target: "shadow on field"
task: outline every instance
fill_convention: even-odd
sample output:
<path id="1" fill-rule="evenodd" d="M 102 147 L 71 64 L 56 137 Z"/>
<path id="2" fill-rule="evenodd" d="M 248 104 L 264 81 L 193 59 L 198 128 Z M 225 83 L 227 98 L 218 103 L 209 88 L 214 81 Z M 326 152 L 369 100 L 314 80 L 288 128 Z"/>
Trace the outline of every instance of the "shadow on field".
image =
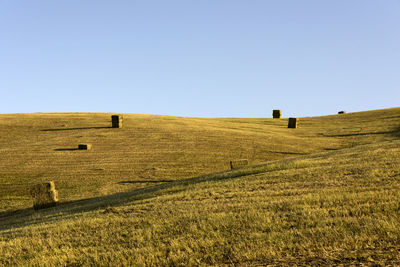
<path id="1" fill-rule="evenodd" d="M 109 127 L 89 127 L 73 128 L 63 128 L 47 129 L 43 129 L 40 131 L 64 131 L 75 130 L 79 130 L 96 129 L 107 129 L 112 128 L 111 126 Z"/>
<path id="2" fill-rule="evenodd" d="M 345 134 L 327 135 L 324 136 L 328 137 L 340 137 L 357 136 L 361 136 L 374 135 L 378 135 L 383 134 L 392 135 L 396 137 L 400 137 L 400 127 L 392 131 L 383 131 L 377 132 L 359 133 L 353 133 Z"/>
<path id="3" fill-rule="evenodd" d="M 54 151 L 71 151 L 80 150 L 77 148 L 61 148 L 57 149 L 54 149 Z"/>
<path id="4" fill-rule="evenodd" d="M 276 151 L 269 151 L 267 152 L 280 154 L 293 155 L 307 155 L 307 153 L 297 152 L 292 152 Z"/>
<path id="5" fill-rule="evenodd" d="M 251 167 L 247 167 L 240 169 L 227 171 L 195 177 L 182 180 L 172 181 L 168 180 L 146 181 L 122 181 L 118 183 L 133 182 L 131 183 L 144 182 L 164 182 L 164 183 L 156 185 L 124 192 L 103 196 L 73 201 L 59 202 L 57 206 L 45 209 L 37 210 L 36 211 L 32 208 L 28 208 L 11 211 L 0 212 L 0 231 L 10 230 L 11 231 L 27 226 L 40 224 L 44 222 L 55 222 L 63 218 L 73 217 L 80 213 L 103 209 L 109 207 L 121 205 L 127 202 L 152 198 L 157 196 L 165 190 L 176 193 L 185 190 L 185 186 L 204 182 L 237 178 L 242 176 L 260 173 L 267 171 L 264 165 L 256 165 Z"/>
<path id="6" fill-rule="evenodd" d="M 175 180 L 140 180 L 136 181 L 121 181 L 116 184 L 127 184 L 144 183 L 158 183 L 162 182 L 166 183 L 168 182 L 172 182 Z"/>

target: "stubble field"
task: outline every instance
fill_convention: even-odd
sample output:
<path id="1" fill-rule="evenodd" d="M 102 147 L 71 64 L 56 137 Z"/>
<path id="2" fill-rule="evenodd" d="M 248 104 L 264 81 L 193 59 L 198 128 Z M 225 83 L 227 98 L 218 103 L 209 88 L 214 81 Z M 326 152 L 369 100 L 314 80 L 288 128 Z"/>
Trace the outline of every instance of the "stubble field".
<path id="1" fill-rule="evenodd" d="M 287 129 L 287 119 L 210 119 L 124 114 L 124 128 L 118 129 L 110 128 L 110 114 L 88 113 L 37 114 L 0 114 L 0 263 L 4 265 L 62 265 L 66 266 L 95 265 L 191 265 L 344 264 L 359 263 L 400 264 L 400 108 L 382 110 L 300 119 L 299 129 Z M 53 180 L 60 195 L 60 204 L 56 207 L 38 211 L 31 209 L 32 201 L 27 191 L 28 185 Z M 229 160 L 247 158 L 251 166 L 229 171 Z M 90 143 L 94 148 L 89 151 L 74 150 L 79 143 Z"/>

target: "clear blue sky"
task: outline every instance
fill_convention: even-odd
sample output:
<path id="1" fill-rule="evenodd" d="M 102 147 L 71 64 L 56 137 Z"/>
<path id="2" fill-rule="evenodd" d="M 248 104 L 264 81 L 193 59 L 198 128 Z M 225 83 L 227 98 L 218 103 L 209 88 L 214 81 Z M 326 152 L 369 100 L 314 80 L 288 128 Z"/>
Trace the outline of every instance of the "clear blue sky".
<path id="1" fill-rule="evenodd" d="M 111 112 L 209 117 L 271 117 L 272 109 L 282 109 L 284 117 L 334 114 L 341 109 L 349 112 L 400 106 L 400 0 L 274 0 L 179 0 L 106 1 L 84 0 L 45 1 L 39 0 L 0 0 L 0 113 L 41 112 Z"/>

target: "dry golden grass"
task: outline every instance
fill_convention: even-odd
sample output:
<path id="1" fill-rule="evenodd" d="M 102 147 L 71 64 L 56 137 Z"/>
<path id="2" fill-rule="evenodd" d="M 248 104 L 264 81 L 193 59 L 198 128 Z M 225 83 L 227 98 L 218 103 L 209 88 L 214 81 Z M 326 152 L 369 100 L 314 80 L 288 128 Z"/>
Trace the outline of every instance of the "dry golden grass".
<path id="1" fill-rule="evenodd" d="M 400 264 L 400 140 L 400 108 L 311 118 L 301 118 L 298 129 L 287 129 L 287 119 L 206 119 L 124 114 L 124 129 L 111 129 L 110 114 L 12 114 L 0 115 L 0 260 L 1 265 L 140 265 L 313 264 L 363 263 Z M 34 212 L 26 190 L 27 185 L 54 179 L 62 203 L 55 208 Z M 229 171 L 229 160 L 247 158 L 253 166 Z M 93 151 L 73 151 L 77 143 L 93 143 Z"/>

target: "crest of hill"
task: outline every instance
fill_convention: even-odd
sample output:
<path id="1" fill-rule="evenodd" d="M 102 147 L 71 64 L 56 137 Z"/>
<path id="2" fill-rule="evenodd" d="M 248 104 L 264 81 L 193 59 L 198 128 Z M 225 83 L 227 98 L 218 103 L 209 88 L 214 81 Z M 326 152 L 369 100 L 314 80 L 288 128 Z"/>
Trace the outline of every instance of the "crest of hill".
<path id="1" fill-rule="evenodd" d="M 400 108 L 389 109 L 320 117 L 300 118 L 299 129 L 287 129 L 287 119 L 218 119 L 188 118 L 150 115 L 124 114 L 124 126 L 120 129 L 111 129 L 111 113 L 0 114 L 0 211 L 13 210 L 31 207 L 31 199 L 25 190 L 29 185 L 50 180 L 54 180 L 62 202 L 102 196 L 147 187 L 151 185 L 184 179 L 228 169 L 230 160 L 247 158 L 252 165 L 288 158 L 399 139 Z M 94 147 L 89 151 L 75 151 L 79 143 L 90 143 Z"/>

